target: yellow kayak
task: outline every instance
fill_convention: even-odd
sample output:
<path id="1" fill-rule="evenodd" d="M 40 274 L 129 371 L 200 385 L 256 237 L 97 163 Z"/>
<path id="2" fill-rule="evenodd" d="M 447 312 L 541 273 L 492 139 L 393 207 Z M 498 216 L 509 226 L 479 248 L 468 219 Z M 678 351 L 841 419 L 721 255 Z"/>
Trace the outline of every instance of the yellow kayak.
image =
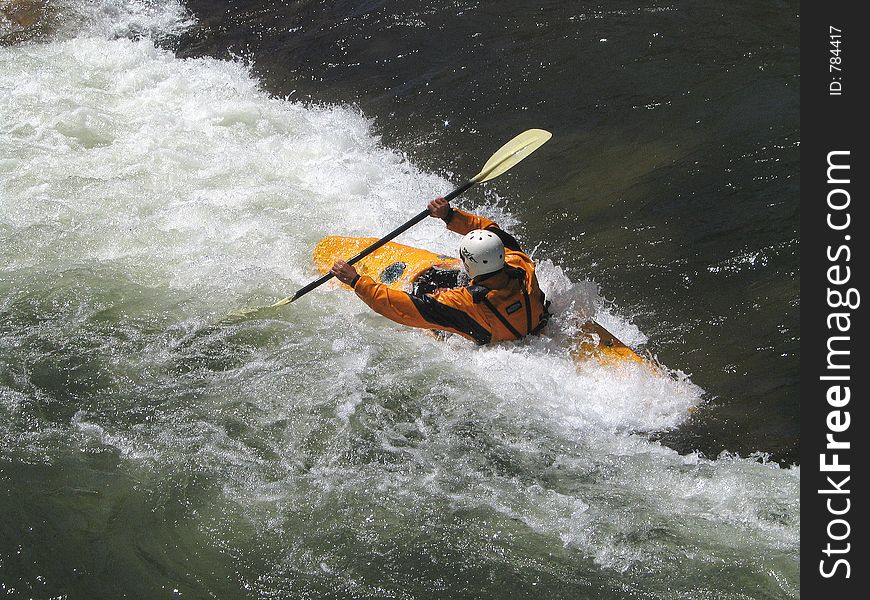
<path id="1" fill-rule="evenodd" d="M 358 272 L 397 290 L 420 294 L 431 293 L 440 288 L 456 287 L 468 282 L 459 259 L 393 242 L 389 242 L 354 265 Z M 572 344 L 571 353 L 577 361 L 595 357 L 601 363 L 618 364 L 626 361 L 648 364 L 645 360 L 594 320 L 590 320 L 582 325 Z M 314 263 L 321 274 L 326 274 L 337 259 L 348 259 L 376 242 L 378 238 L 362 238 L 329 236 L 320 240 L 315 247 L 313 254 Z"/>

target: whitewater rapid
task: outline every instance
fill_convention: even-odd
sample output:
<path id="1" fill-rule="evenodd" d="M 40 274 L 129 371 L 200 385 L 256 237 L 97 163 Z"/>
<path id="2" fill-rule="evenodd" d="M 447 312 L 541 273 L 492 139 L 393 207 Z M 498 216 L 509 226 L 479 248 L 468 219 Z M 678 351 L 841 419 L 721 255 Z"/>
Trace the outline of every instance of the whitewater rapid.
<path id="1" fill-rule="evenodd" d="M 541 283 L 560 314 L 550 335 L 523 344 L 480 349 L 458 338 L 443 342 L 384 320 L 337 286 L 321 288 L 270 320 L 222 326 L 216 322 L 231 309 L 280 299 L 315 277 L 310 251 L 323 235 L 377 236 L 398 225 L 453 184 L 381 144 L 370 120 L 353 107 L 303 105 L 266 94 L 242 61 L 180 60 L 143 32 L 181 29 L 191 18 L 176 3 L 102 3 L 100 13 L 112 17 L 46 41 L 0 48 L 0 451 L 0 460 L 47 464 L 105 452 L 118 457 L 118 468 L 188 520 L 198 544 L 235 551 L 244 565 L 238 579 L 263 595 L 299 590 L 277 574 L 293 571 L 356 593 L 377 593 L 376 577 L 355 576 L 341 550 L 305 541 L 344 530 L 348 552 L 374 554 L 453 514 L 478 514 L 480 532 L 466 531 L 469 561 L 523 563 L 492 540 L 509 535 L 535 560 L 536 543 L 579 552 L 593 567 L 642 587 L 645 578 L 684 590 L 715 590 L 720 565 L 750 573 L 771 596 L 798 597 L 799 467 L 782 468 L 759 457 L 681 455 L 648 435 L 678 427 L 703 400 L 703 392 L 675 367 L 671 377 L 659 377 L 640 367 L 576 366 L 560 341 L 579 317 L 592 313 L 628 344 L 644 343 L 645 336 L 588 282 L 573 282 L 546 257 L 538 256 Z M 457 239 L 432 218 L 397 240 L 452 255 Z M 465 203 L 509 228 L 517 222 L 492 190 Z M 192 478 L 209 482 L 188 495 L 175 493 Z M 251 556 L 260 548 L 268 573 Z"/>

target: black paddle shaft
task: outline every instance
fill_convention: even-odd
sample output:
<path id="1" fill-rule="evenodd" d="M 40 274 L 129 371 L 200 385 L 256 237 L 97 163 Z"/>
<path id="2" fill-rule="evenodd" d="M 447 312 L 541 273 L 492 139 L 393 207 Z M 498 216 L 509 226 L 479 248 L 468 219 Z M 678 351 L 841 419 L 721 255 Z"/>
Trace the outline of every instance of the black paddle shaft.
<path id="1" fill-rule="evenodd" d="M 421 221 L 430 215 L 428 208 L 414 217 L 353 257 L 347 260 L 347 264 L 352 265 L 375 251 L 396 237 Z M 316 280 L 308 284 L 296 292 L 290 301 L 291 303 L 304 295 L 310 291 L 318 287 L 333 277 L 332 273 L 329 273 Z M 458 196 L 464 192 L 477 182 L 473 180 L 469 180 L 462 185 L 454 190 L 444 197 L 445 200 L 449 201 Z"/>

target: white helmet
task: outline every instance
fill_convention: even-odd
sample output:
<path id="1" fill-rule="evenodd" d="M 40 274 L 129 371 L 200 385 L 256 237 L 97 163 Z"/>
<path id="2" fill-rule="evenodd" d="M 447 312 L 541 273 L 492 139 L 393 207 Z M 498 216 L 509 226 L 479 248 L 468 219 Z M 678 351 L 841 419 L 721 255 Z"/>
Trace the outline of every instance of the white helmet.
<path id="1" fill-rule="evenodd" d="M 504 267 L 504 246 L 500 238 L 490 231 L 478 229 L 470 232 L 460 241 L 460 256 L 468 275 L 472 278 L 497 271 Z"/>

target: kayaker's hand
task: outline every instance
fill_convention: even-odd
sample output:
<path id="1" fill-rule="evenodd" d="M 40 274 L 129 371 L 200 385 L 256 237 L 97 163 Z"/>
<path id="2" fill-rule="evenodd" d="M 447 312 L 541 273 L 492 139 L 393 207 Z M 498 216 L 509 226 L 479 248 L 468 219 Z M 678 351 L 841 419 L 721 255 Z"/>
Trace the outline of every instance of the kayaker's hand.
<path id="1" fill-rule="evenodd" d="M 330 271 L 339 281 L 348 285 L 351 285 L 353 280 L 357 277 L 358 274 L 355 268 L 342 260 L 337 260 L 334 264 Z"/>
<path id="2" fill-rule="evenodd" d="M 446 219 L 450 212 L 450 203 L 442 197 L 438 197 L 428 203 L 428 208 L 431 217 Z"/>

